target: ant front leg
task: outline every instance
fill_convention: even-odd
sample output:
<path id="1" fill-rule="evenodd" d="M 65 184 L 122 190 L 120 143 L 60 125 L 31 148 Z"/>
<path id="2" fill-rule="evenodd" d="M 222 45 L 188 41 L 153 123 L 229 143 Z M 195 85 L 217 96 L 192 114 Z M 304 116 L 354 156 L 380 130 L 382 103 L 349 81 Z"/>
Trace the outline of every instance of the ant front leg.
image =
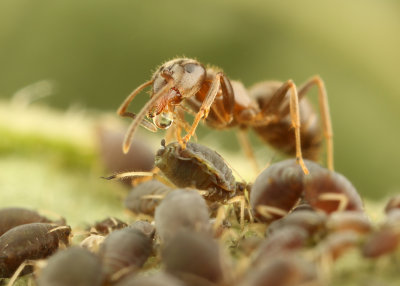
<path id="1" fill-rule="evenodd" d="M 189 131 L 180 143 L 184 149 L 186 144 L 195 133 L 195 131 L 201 119 L 205 119 L 208 115 L 212 104 L 213 104 L 216 97 L 222 87 L 222 95 L 224 98 L 224 102 L 226 101 L 230 103 L 233 102 L 233 92 L 231 87 L 227 78 L 222 72 L 217 73 L 207 94 L 199 110 L 196 115 L 192 125 Z M 232 99 L 228 98 L 232 96 Z"/>

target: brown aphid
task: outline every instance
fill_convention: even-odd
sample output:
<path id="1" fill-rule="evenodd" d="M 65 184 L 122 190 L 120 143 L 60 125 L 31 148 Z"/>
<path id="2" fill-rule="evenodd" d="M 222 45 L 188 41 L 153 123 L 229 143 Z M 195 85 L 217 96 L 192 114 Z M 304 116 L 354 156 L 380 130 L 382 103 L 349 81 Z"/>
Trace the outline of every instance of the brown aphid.
<path id="1" fill-rule="evenodd" d="M 167 195 L 161 203 L 156 209 L 155 214 L 155 225 L 157 233 L 161 240 L 161 241 L 166 242 L 176 235 L 179 230 L 184 229 L 196 233 L 204 233 L 211 234 L 211 227 L 209 221 L 209 215 L 207 205 L 204 199 L 197 191 L 188 189 L 177 189 Z"/>
<path id="2" fill-rule="evenodd" d="M 388 228 L 383 228 L 378 231 L 370 235 L 365 242 L 362 248 L 362 253 L 364 257 L 371 258 L 377 258 L 384 255 L 387 255 L 394 252 L 399 246 L 400 242 L 400 233 L 398 229 Z"/>
<path id="3" fill-rule="evenodd" d="M 331 171 L 316 164 L 315 163 L 312 172 L 308 175 L 304 177 L 304 193 L 306 201 L 315 209 L 323 211 L 329 214 L 336 211 L 363 211 L 363 203 L 357 191 L 348 179 L 342 175 L 333 171 Z"/>
<path id="4" fill-rule="evenodd" d="M 122 279 L 117 283 L 113 285 L 116 286 L 185 286 L 182 281 L 167 273 L 161 272 L 159 272 L 155 274 L 150 276 L 148 275 L 142 275 L 132 274 L 127 276 Z"/>
<path id="5" fill-rule="evenodd" d="M 372 225 L 370 221 L 366 215 L 362 212 L 356 211 L 345 211 L 343 212 L 335 212 L 330 215 L 326 223 L 327 230 L 330 232 L 353 231 L 361 235 L 369 234 L 372 230 Z"/>
<path id="6" fill-rule="evenodd" d="M 215 151 L 203 145 L 189 142 L 184 150 L 178 142 L 171 143 L 165 147 L 165 142 L 163 139 L 162 144 L 162 148 L 157 151 L 155 162 L 156 165 L 169 180 L 178 187 L 182 188 L 189 187 L 209 191 L 204 197 L 210 202 L 218 202 L 225 203 L 230 199 L 239 195 L 243 195 L 245 184 L 236 181 L 231 170 L 221 156 Z"/>
<path id="7" fill-rule="evenodd" d="M 304 174 L 299 166 L 294 159 L 288 159 L 271 165 L 260 173 L 252 186 L 250 194 L 250 205 L 255 213 L 255 217 L 262 221 L 270 222 L 285 216 L 296 204 L 298 202 L 303 191 L 303 180 Z"/>
<path id="8" fill-rule="evenodd" d="M 299 227 L 303 229 L 307 232 L 309 237 L 316 236 L 320 236 L 324 234 L 326 230 L 325 225 L 327 220 L 327 216 L 324 213 L 307 210 L 295 211 L 290 213 L 286 216 L 280 219 L 273 222 L 268 226 L 267 233 L 269 235 L 275 232 L 290 226 L 294 226 Z"/>
<path id="9" fill-rule="evenodd" d="M 101 235 L 94 234 L 90 234 L 90 235 L 82 240 L 79 245 L 83 248 L 87 249 L 92 252 L 96 254 L 99 250 L 100 246 L 103 242 L 105 240 L 105 236 Z"/>
<path id="10" fill-rule="evenodd" d="M 201 233 L 195 233 L 182 228 L 166 245 L 162 251 L 162 262 L 164 263 L 166 271 L 184 281 L 188 285 L 226 285 L 230 285 L 227 280 L 226 265 L 223 257 L 220 251 L 218 243 L 208 235 Z"/>
<path id="11" fill-rule="evenodd" d="M 331 262 L 335 261 L 348 251 L 353 248 L 360 246 L 360 236 L 356 232 L 352 231 L 343 231 L 339 232 L 333 233 L 329 235 L 318 245 L 316 249 L 320 258 Z"/>
<path id="12" fill-rule="evenodd" d="M 52 254 L 58 249 L 60 245 L 68 245 L 71 228 L 68 226 L 61 226 L 45 223 L 32 223 L 18 226 L 11 229 L 5 233 L 0 238 L 0 278 L 6 278 L 11 277 L 18 267 L 26 260 L 34 260 L 46 258 Z M 27 266 L 21 273 L 22 275 L 33 272 L 32 266 Z"/>
<path id="13" fill-rule="evenodd" d="M 16 207 L 9 207 L 0 209 L 0 236 L 10 229 L 19 225 L 38 222 L 45 223 L 49 223 L 53 221 L 41 215 L 36 211 L 24 208 Z"/>
<path id="14" fill-rule="evenodd" d="M 253 265 L 258 265 L 262 263 L 266 260 L 273 259 L 277 256 L 286 255 L 297 251 L 301 249 L 305 246 L 308 236 L 307 232 L 303 229 L 299 227 L 295 226 L 288 226 L 276 231 L 269 235 L 256 252 L 255 256 L 253 260 Z"/>
<path id="15" fill-rule="evenodd" d="M 287 152 L 287 145 L 294 145 L 297 159 L 305 173 L 309 172 L 304 164 L 301 151 L 301 129 L 299 99 L 303 97 L 314 84 L 319 88 L 319 97 L 323 121 L 324 133 L 328 142 L 328 164 L 333 170 L 333 154 L 332 131 L 326 92 L 323 82 L 318 76 L 314 77 L 305 83 L 298 94 L 296 86 L 292 80 L 277 84 L 269 82 L 264 83 L 259 93 L 257 87 L 253 88 L 250 96 L 240 82 L 229 80 L 223 72 L 215 68 L 205 67 L 196 60 L 185 58 L 177 58 L 163 64 L 154 74 L 152 79 L 142 84 L 129 95 L 121 105 L 117 112 L 121 116 L 134 118 L 127 132 L 123 146 L 123 151 L 127 152 L 135 132 L 140 125 L 152 131 L 157 131 L 157 128 L 168 129 L 174 121 L 177 127 L 176 138 L 183 147 L 195 133 L 198 123 L 204 118 L 208 125 L 217 129 L 225 129 L 233 127 L 241 127 L 242 131 L 245 127 L 261 127 L 275 124 L 275 128 L 271 128 L 268 132 L 275 132 L 277 137 L 286 132 L 280 145 L 275 143 L 274 146 Z M 129 104 L 147 86 L 152 86 L 150 99 L 137 115 L 127 111 Z M 303 128 L 303 133 L 309 135 L 311 142 L 320 141 L 321 131 Z M 195 113 L 195 119 L 190 127 L 185 120 L 183 112 L 188 109 Z M 312 120 L 315 114 L 312 110 L 306 110 L 306 125 Z M 241 136 L 245 150 L 251 153 L 246 136 Z M 285 121 L 290 118 L 289 126 L 279 125 L 280 121 Z M 188 130 L 186 136 L 181 138 L 181 128 Z M 313 144 L 313 149 L 319 148 L 318 142 Z M 294 130 L 294 134 L 288 131 L 291 126 Z M 263 134 L 267 131 L 262 130 L 257 132 Z M 276 130 L 277 126 L 284 129 Z M 145 117 L 152 120 L 148 122 Z"/>
<path id="16" fill-rule="evenodd" d="M 116 281 L 127 274 L 138 271 L 143 265 L 152 252 L 152 240 L 139 230 L 128 227 L 123 229 L 117 230 L 109 234 L 100 246 L 99 255 L 103 262 L 106 276 L 109 281 Z"/>
<path id="17" fill-rule="evenodd" d="M 127 227 L 127 224 L 117 218 L 113 217 L 109 217 L 101 221 L 95 223 L 93 227 L 91 228 L 91 232 L 93 232 L 102 235 L 106 235 L 110 233 L 115 230 L 120 229 Z"/>
<path id="18" fill-rule="evenodd" d="M 385 207 L 385 213 L 388 213 L 393 210 L 400 210 L 400 194 L 399 194 L 390 198 Z"/>
<path id="19" fill-rule="evenodd" d="M 100 259 L 95 255 L 83 248 L 75 246 L 72 247 L 58 252 L 49 258 L 45 267 L 40 271 L 40 275 L 37 279 L 38 286 L 69 286 L 73 285 L 86 286 L 98 286 L 103 285 L 105 276 L 102 272 L 102 265 Z"/>
<path id="20" fill-rule="evenodd" d="M 173 189 L 157 180 L 153 179 L 142 183 L 133 188 L 125 199 L 124 202 L 124 206 L 131 212 L 135 214 L 145 214 L 150 216 L 154 216 L 155 208 L 160 204 L 161 200 L 165 197 L 167 193 L 171 192 Z"/>
<path id="21" fill-rule="evenodd" d="M 319 279 L 316 266 L 294 255 L 286 254 L 284 255 L 278 256 L 273 259 L 266 260 L 257 267 L 250 269 L 247 274 L 238 285 L 241 286 L 262 286 L 266 285 L 281 286 L 290 286 L 311 285 L 315 286 L 324 285 Z"/>

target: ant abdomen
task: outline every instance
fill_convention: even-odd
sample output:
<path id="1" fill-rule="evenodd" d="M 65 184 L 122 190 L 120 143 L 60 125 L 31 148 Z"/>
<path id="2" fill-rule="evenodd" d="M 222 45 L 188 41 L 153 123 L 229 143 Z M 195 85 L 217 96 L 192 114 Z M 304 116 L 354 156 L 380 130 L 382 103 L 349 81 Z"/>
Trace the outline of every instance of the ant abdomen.
<path id="1" fill-rule="evenodd" d="M 267 125 L 254 126 L 253 129 L 260 138 L 266 143 L 279 150 L 287 155 L 292 156 L 296 155 L 296 145 L 293 139 L 295 135 L 289 110 L 288 109 L 288 104 L 276 112 L 276 119 Z M 303 158 L 315 161 L 319 159 L 322 143 L 322 132 L 317 115 L 307 98 L 303 98 L 299 101 L 300 123 L 300 127 L 301 149 Z M 267 107 L 276 91 L 282 86 L 282 82 L 274 81 L 266 81 L 255 85 L 249 89 L 249 93 L 257 102 L 261 110 Z M 286 94 L 287 102 L 289 102 L 289 94 Z M 282 112 L 286 114 L 283 116 L 279 116 Z"/>

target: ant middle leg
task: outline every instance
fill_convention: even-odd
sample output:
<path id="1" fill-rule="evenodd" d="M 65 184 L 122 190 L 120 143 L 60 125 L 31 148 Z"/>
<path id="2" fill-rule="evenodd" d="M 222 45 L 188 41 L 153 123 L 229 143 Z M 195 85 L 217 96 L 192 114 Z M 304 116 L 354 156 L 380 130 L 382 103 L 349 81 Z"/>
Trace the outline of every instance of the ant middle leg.
<path id="1" fill-rule="evenodd" d="M 298 90 L 298 97 L 300 101 L 309 91 L 315 85 L 318 89 L 318 99 L 323 129 L 323 133 L 326 141 L 327 155 L 327 166 L 329 170 L 334 170 L 334 156 L 333 139 L 333 135 L 331 119 L 330 114 L 327 94 L 324 82 L 323 81 L 320 76 L 317 75 L 312 77 L 303 84 Z M 284 115 L 289 113 L 289 106 L 286 106 L 282 113 Z"/>
<path id="2" fill-rule="evenodd" d="M 295 133 L 295 139 L 296 159 L 305 174 L 308 174 L 309 172 L 305 164 L 303 159 L 301 147 L 300 130 L 300 120 L 299 103 L 298 94 L 296 86 L 292 80 L 288 80 L 281 85 L 281 86 L 273 95 L 269 102 L 263 108 L 260 113 L 263 118 L 267 118 L 267 124 L 270 119 L 270 115 L 273 114 L 276 118 L 280 118 L 286 115 L 282 113 L 281 107 L 286 101 L 286 95 L 290 90 L 289 107 L 289 111 L 291 119 L 291 124 L 294 129 Z"/>

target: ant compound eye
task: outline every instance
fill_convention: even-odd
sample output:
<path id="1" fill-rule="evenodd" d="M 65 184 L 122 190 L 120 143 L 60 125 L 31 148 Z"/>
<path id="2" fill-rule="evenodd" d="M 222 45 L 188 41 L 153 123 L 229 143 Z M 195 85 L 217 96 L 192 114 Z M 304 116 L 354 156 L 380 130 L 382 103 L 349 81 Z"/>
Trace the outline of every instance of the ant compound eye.
<path id="1" fill-rule="evenodd" d="M 161 129 L 168 129 L 171 125 L 173 121 L 172 117 L 170 113 L 162 113 L 158 115 L 156 115 L 153 119 L 153 121 L 156 126 Z"/>
<path id="2" fill-rule="evenodd" d="M 191 73 L 195 70 L 196 66 L 195 64 L 190 63 L 188 64 L 187 64 L 184 66 L 185 70 L 187 73 Z"/>

